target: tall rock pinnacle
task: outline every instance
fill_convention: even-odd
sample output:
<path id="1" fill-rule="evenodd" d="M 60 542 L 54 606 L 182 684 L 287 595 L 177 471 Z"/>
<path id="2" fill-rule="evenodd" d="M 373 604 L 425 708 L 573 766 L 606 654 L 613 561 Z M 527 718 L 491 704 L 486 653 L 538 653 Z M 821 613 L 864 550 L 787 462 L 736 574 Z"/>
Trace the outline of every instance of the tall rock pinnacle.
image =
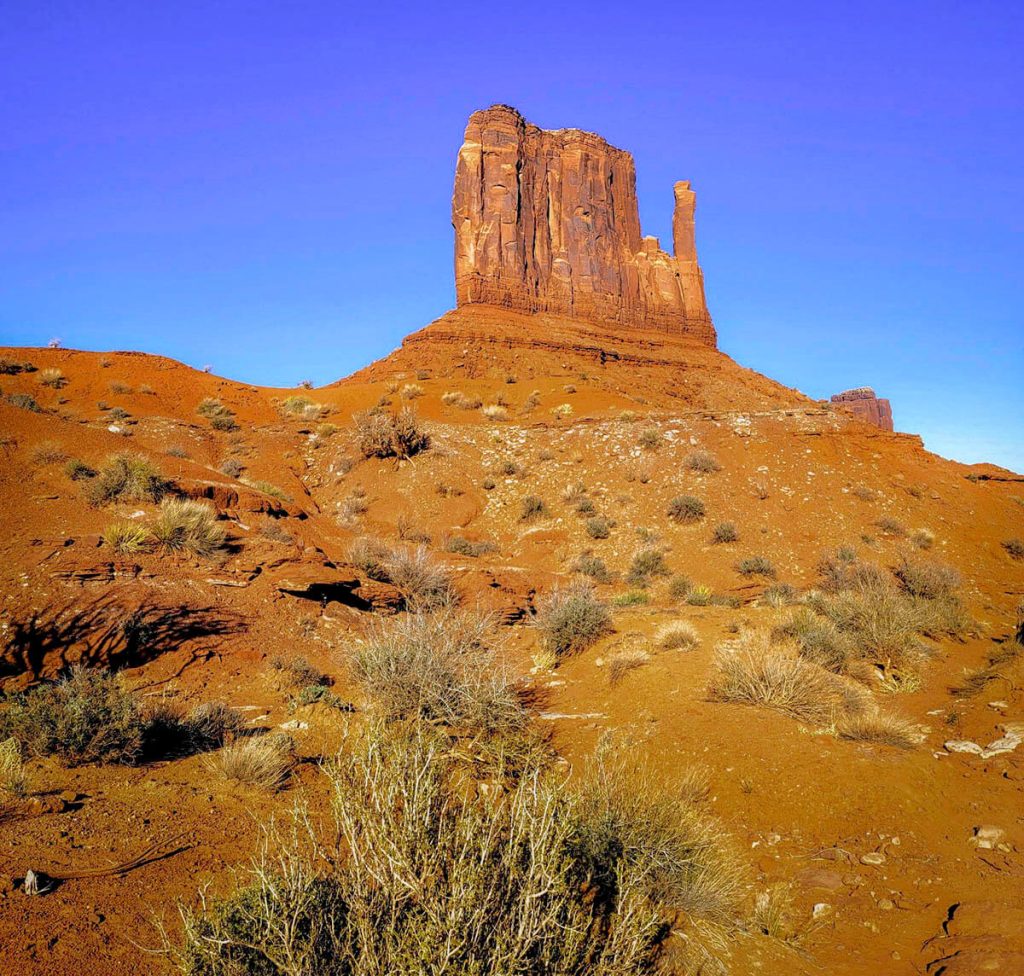
<path id="1" fill-rule="evenodd" d="M 574 129 L 547 131 L 530 124 L 512 107 L 497 105 L 471 115 L 458 157 L 452 205 L 457 305 L 483 303 L 529 312 L 551 312 L 597 322 L 609 322 L 632 328 L 650 328 L 688 335 L 714 347 L 717 337 L 707 308 L 694 239 L 695 196 L 687 181 L 675 184 L 674 257 L 662 251 L 657 238 L 641 236 L 632 156 L 594 134 Z"/>

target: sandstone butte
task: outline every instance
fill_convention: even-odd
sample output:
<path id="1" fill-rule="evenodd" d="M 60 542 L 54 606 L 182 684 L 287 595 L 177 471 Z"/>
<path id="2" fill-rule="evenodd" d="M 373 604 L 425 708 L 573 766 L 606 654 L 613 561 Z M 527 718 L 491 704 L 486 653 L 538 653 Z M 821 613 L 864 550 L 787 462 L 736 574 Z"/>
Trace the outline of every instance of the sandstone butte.
<path id="1" fill-rule="evenodd" d="M 649 771 L 648 790 L 670 790 L 686 770 L 705 770 L 718 837 L 735 847 L 746 880 L 742 930 L 730 929 L 724 968 L 736 976 L 966 976 L 1021 973 L 1024 962 L 1024 649 L 1015 610 L 1024 593 L 1019 549 L 1024 477 L 991 465 L 965 466 L 928 452 L 919 439 L 853 416 L 867 396 L 822 404 L 738 364 L 716 347 L 692 247 L 692 194 L 680 192 L 674 259 L 639 236 L 630 157 L 574 129 L 545 134 L 503 107 L 474 115 L 458 160 L 455 199 L 458 307 L 407 337 L 399 350 L 320 390 L 260 388 L 144 353 L 0 348 L 0 689 L 14 691 L 59 675 L 73 662 L 117 668 L 122 685 L 148 707 L 192 708 L 218 701 L 240 708 L 251 731 L 289 734 L 298 760 L 281 792 L 263 792 L 217 776 L 214 753 L 68 768 L 51 757 L 28 759 L 28 797 L 0 797 L 0 976 L 158 976 L 169 971 L 152 926 L 156 915 L 178 933 L 176 902 L 231 891 L 271 817 L 283 826 L 300 797 L 316 819 L 331 802 L 320 758 L 330 757 L 376 707 L 373 692 L 353 678 L 352 657 L 370 629 L 402 618 L 403 594 L 353 555 L 358 539 L 424 552 L 451 580 L 463 605 L 493 614 L 499 654 L 556 752 L 575 771 L 609 738 Z M 806 660 L 815 687 L 840 680 L 850 701 L 897 720 L 906 742 L 842 737 L 833 723 L 712 696 L 720 659 L 747 633 L 773 640 L 798 617 L 832 633 L 813 608 L 823 592 L 822 557 L 841 548 L 892 582 L 903 563 L 949 566 L 970 625 L 954 637 L 940 628 L 912 636 L 921 661 L 904 683 L 884 655 L 862 647 L 840 676 Z M 145 498 L 91 504 L 89 476 L 125 450 L 144 458 L 184 496 L 208 506 L 229 542 L 214 558 L 162 550 L 151 540 L 132 552 L 114 549 L 103 536 L 111 526 L 157 527 L 161 507 Z M 614 631 L 550 669 L 538 663 L 539 629 L 527 625 L 552 590 L 586 578 L 613 615 Z M 360 411 L 413 409 L 432 444 L 409 461 L 363 455 L 353 419 Z M 284 687 L 272 660 L 302 658 L 329 678 L 331 695 L 357 708 L 349 714 Z M 776 927 L 803 935 L 794 945 L 762 935 L 748 914 L 756 896 L 773 891 L 791 900 Z M 635 558 L 655 545 L 672 577 L 653 577 L 638 596 L 626 581 Z M 103 872 L 162 840 L 177 839 L 173 851 L 119 877 Z M 71 878 L 45 897 L 27 897 L 18 886 L 28 869 Z M 679 522 L 668 515 L 685 494 L 704 504 L 704 518 Z M 692 626 L 696 644 L 666 650 L 664 627 Z M 774 578 L 739 571 L 754 556 L 770 562 Z M 680 598 L 681 576 L 714 599 Z M 599 560 L 608 572 L 581 577 L 582 557 Z M 672 928 L 694 935 L 684 912 Z"/>
<path id="2" fill-rule="evenodd" d="M 831 402 L 841 405 L 852 412 L 856 417 L 888 431 L 894 431 L 892 411 L 889 400 L 876 397 L 874 390 L 869 387 L 861 387 L 836 394 L 831 397 Z"/>
<path id="3" fill-rule="evenodd" d="M 674 184 L 673 256 L 661 250 L 657 237 L 641 235 L 633 157 L 597 135 L 576 129 L 543 130 L 527 122 L 515 108 L 496 104 L 470 117 L 458 156 L 452 204 L 452 221 L 455 233 L 455 284 L 458 305 L 487 304 L 524 312 L 548 312 L 591 321 L 612 323 L 628 328 L 651 328 L 693 337 L 714 347 L 716 336 L 705 298 L 703 277 L 697 258 L 694 231 L 695 194 L 686 180 Z"/>

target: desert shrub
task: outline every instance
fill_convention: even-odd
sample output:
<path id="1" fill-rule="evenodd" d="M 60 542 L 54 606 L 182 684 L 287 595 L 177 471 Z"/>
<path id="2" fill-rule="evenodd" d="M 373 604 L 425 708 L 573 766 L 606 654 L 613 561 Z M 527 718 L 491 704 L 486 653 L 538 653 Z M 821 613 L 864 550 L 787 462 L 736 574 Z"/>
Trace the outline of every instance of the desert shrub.
<path id="1" fill-rule="evenodd" d="M 444 404 L 450 406 L 457 406 L 464 396 L 460 391 L 447 391 L 442 395 L 441 399 Z"/>
<path id="2" fill-rule="evenodd" d="M 500 665 L 496 657 L 488 617 L 450 610 L 431 614 L 404 615 L 374 624 L 352 661 L 354 677 L 389 720 L 414 717 L 446 725 L 474 735 L 501 735 L 519 733 L 525 728 L 528 718 L 509 671 Z"/>
<path id="3" fill-rule="evenodd" d="M 220 472 L 231 478 L 240 478 L 246 467 L 236 458 L 227 458 L 221 464 L 219 468 Z"/>
<path id="4" fill-rule="evenodd" d="M 499 421 L 507 419 L 508 415 L 508 410 L 505 406 L 498 404 L 490 404 L 481 408 L 481 412 L 486 419 L 494 421 Z"/>
<path id="5" fill-rule="evenodd" d="M 1013 538 L 1003 541 L 1001 545 L 1010 557 L 1016 560 L 1024 559 L 1024 540 L 1017 538 Z"/>
<path id="6" fill-rule="evenodd" d="M 497 547 L 491 541 L 473 541 L 457 535 L 448 537 L 445 541 L 445 548 L 448 552 L 474 558 L 496 551 Z"/>
<path id="7" fill-rule="evenodd" d="M 5 357 L 0 357 L 0 374 L 5 375 L 16 375 L 25 372 L 30 373 L 36 371 L 36 367 L 28 362 L 20 362 L 8 359 Z"/>
<path id="8" fill-rule="evenodd" d="M 853 494 L 859 499 L 863 501 L 873 501 L 877 497 L 877 493 L 866 486 L 860 485 L 852 489 Z"/>
<path id="9" fill-rule="evenodd" d="M 39 380 L 42 385 L 56 389 L 60 389 L 65 385 L 67 381 L 61 370 L 56 368 L 47 368 L 40 371 L 39 376 Z"/>
<path id="10" fill-rule="evenodd" d="M 903 537 L 907 535 L 907 528 L 901 521 L 889 516 L 883 516 L 875 522 L 876 527 L 886 535 L 894 537 Z"/>
<path id="11" fill-rule="evenodd" d="M 223 550 L 226 543 L 226 530 L 218 522 L 215 510 L 207 504 L 195 500 L 167 498 L 162 502 L 159 516 L 153 528 L 153 534 L 162 549 L 174 552 L 184 551 L 200 557 L 210 557 Z"/>
<path id="12" fill-rule="evenodd" d="M 533 495 L 527 495 L 522 499 L 521 504 L 520 521 L 529 521 L 547 515 L 547 508 L 544 502 L 540 497 Z"/>
<path id="13" fill-rule="evenodd" d="M 706 450 L 696 450 L 687 455 L 684 461 L 685 468 L 692 471 L 700 473 L 713 473 L 721 470 L 721 465 L 714 454 Z"/>
<path id="14" fill-rule="evenodd" d="M 590 516 L 596 514 L 596 507 L 591 499 L 586 497 L 578 499 L 574 507 L 577 514 Z"/>
<path id="15" fill-rule="evenodd" d="M 185 448 L 181 446 L 176 445 L 168 448 L 166 452 L 167 456 L 183 459 L 189 458 L 189 454 Z"/>
<path id="16" fill-rule="evenodd" d="M 290 743 L 286 736 L 266 735 L 239 738 L 223 747 L 211 755 L 207 765 L 217 776 L 254 788 L 267 791 L 276 791 L 284 787 L 293 763 Z"/>
<path id="17" fill-rule="evenodd" d="M 650 427 L 643 430 L 638 439 L 638 444 L 646 450 L 655 450 L 662 444 L 662 435 L 659 429 L 655 427 Z"/>
<path id="18" fill-rule="evenodd" d="M 665 562 L 664 555 L 661 550 L 653 548 L 645 548 L 636 553 L 625 578 L 628 584 L 635 587 L 646 587 L 654 577 L 667 576 L 670 572 Z"/>
<path id="19" fill-rule="evenodd" d="M 412 549 L 397 549 L 393 553 L 387 565 L 388 581 L 398 589 L 408 607 L 415 611 L 428 611 L 450 606 L 458 602 L 458 594 L 451 574 L 447 567 L 434 561 L 425 546 L 419 545 Z"/>
<path id="20" fill-rule="evenodd" d="M 104 544 L 116 552 L 124 554 L 133 554 L 143 551 L 148 545 L 153 537 L 147 528 L 136 523 L 124 521 L 119 521 L 106 526 L 102 533 L 102 539 Z"/>
<path id="21" fill-rule="evenodd" d="M 658 633 L 656 640 L 659 646 L 666 650 L 691 649 L 699 644 L 699 636 L 695 627 L 687 621 L 677 621 L 663 627 Z"/>
<path id="22" fill-rule="evenodd" d="M 353 416 L 359 450 L 365 458 L 376 457 L 384 458 L 391 457 L 406 458 L 426 450 L 429 445 L 429 437 L 419 426 L 415 413 L 407 407 L 395 413 L 371 412 L 358 413 Z"/>
<path id="23" fill-rule="evenodd" d="M 681 600 L 685 598 L 692 588 L 692 582 L 688 577 L 681 575 L 676 575 L 670 581 L 668 589 L 669 595 L 673 600 Z"/>
<path id="24" fill-rule="evenodd" d="M 587 534 L 592 538 L 597 539 L 607 539 L 610 535 L 611 527 L 611 523 L 607 518 L 601 517 L 596 517 L 587 520 L 586 525 Z"/>
<path id="25" fill-rule="evenodd" d="M 21 747 L 17 739 L 12 736 L 0 741 L 0 799 L 4 793 L 18 797 L 24 796 L 28 791 L 30 778 L 22 760 Z"/>
<path id="26" fill-rule="evenodd" d="M 171 484 L 147 458 L 137 454 L 121 453 L 109 457 L 94 478 L 89 481 L 87 492 L 88 499 L 94 505 L 101 506 L 115 501 L 158 502 L 170 491 Z"/>
<path id="27" fill-rule="evenodd" d="M 166 944 L 180 970 L 193 976 L 300 976 L 311 973 L 415 974 L 531 974 L 535 976 L 619 976 L 660 971 L 672 927 L 686 927 L 687 939 L 680 939 L 675 961 L 689 972 L 705 964 L 724 933 L 733 929 L 745 880 L 720 828 L 691 795 L 688 782 L 668 794 L 656 789 L 648 776 L 603 764 L 570 787 L 555 773 L 537 769 L 486 792 L 460 789 L 461 769 L 446 741 L 420 727 L 404 733 L 374 727 L 326 769 L 333 798 L 332 815 L 323 832 L 338 842 L 324 846 L 314 826 L 288 840 L 271 833 L 261 846 L 246 883 L 224 899 L 204 900 L 201 912 L 184 909 L 182 942 Z"/>
<path id="28" fill-rule="evenodd" d="M 764 556 L 756 555 L 739 560 L 735 565 L 736 570 L 740 575 L 749 576 L 755 575 L 770 578 L 775 578 L 776 572 L 771 562 Z"/>
<path id="29" fill-rule="evenodd" d="M 14 737 L 29 754 L 37 756 L 56 756 L 67 765 L 73 766 L 93 762 L 131 762 L 138 756 L 143 744 L 145 724 L 133 696 L 122 688 L 117 677 L 109 672 L 74 666 L 66 677 L 54 683 L 42 684 L 25 693 L 9 696 L 0 708 L 0 738 Z"/>
<path id="30" fill-rule="evenodd" d="M 566 587 L 554 590 L 540 605 L 534 621 L 540 632 L 542 645 L 558 659 L 582 651 L 596 643 L 603 635 L 611 630 L 611 616 L 605 604 L 599 600 L 588 585 L 572 584 Z"/>
<path id="31" fill-rule="evenodd" d="M 643 647 L 626 647 L 614 651 L 609 656 L 607 662 L 607 671 L 609 682 L 613 686 L 619 683 L 627 673 L 643 666 L 651 660 L 650 654 Z"/>
<path id="32" fill-rule="evenodd" d="M 120 407 L 114 407 L 109 412 L 107 419 L 116 423 L 120 423 L 129 421 L 132 415 L 126 410 Z"/>
<path id="33" fill-rule="evenodd" d="M 315 402 L 303 395 L 291 395 L 283 400 L 280 405 L 281 412 L 289 416 L 305 420 L 313 420 L 318 419 L 328 413 L 329 409 L 326 405 Z"/>
<path id="34" fill-rule="evenodd" d="M 96 476 L 97 472 L 82 460 L 74 458 L 67 461 L 64 468 L 64 475 L 73 481 L 87 480 Z"/>
<path id="35" fill-rule="evenodd" d="M 742 605 L 742 600 L 738 597 L 731 594 L 713 593 L 710 600 L 711 605 L 725 607 L 731 609 L 739 609 Z"/>
<path id="36" fill-rule="evenodd" d="M 787 583 L 777 583 L 767 586 L 762 595 L 762 599 L 765 604 L 774 608 L 778 608 L 796 602 L 798 596 L 797 591 L 793 586 Z"/>
<path id="37" fill-rule="evenodd" d="M 197 413 L 209 420 L 212 428 L 221 431 L 232 431 L 237 429 L 234 412 L 215 398 L 206 398 L 197 406 Z"/>
<path id="38" fill-rule="evenodd" d="M 379 540 L 359 536 L 352 544 L 349 550 L 349 561 L 370 579 L 386 582 L 390 579 L 388 568 L 389 563 L 393 555 L 392 549 Z"/>
<path id="39" fill-rule="evenodd" d="M 119 395 L 127 395 L 132 393 L 133 391 L 132 387 L 120 381 L 114 381 L 109 384 L 110 391 Z"/>
<path id="40" fill-rule="evenodd" d="M 824 725 L 830 724 L 837 719 L 863 711 L 869 696 L 867 691 L 842 679 L 800 656 L 787 653 L 773 645 L 767 634 L 757 631 L 748 631 L 734 641 L 724 643 L 716 650 L 715 671 L 710 691 L 715 700 L 761 705 L 784 712 L 802 720 Z"/>
<path id="41" fill-rule="evenodd" d="M 913 748 L 918 740 L 917 731 L 913 725 L 901 717 L 885 712 L 871 710 L 846 717 L 837 724 L 837 733 L 839 738 L 892 746 L 905 749 Z"/>
<path id="42" fill-rule="evenodd" d="M 44 441 L 36 446 L 32 454 L 32 460 L 34 464 L 45 466 L 59 463 L 67 460 L 67 456 L 59 444 L 53 441 Z"/>
<path id="43" fill-rule="evenodd" d="M 911 534 L 910 539 L 911 544 L 917 548 L 923 550 L 931 549 L 935 541 L 934 533 L 926 529 L 922 528 L 916 530 Z"/>
<path id="44" fill-rule="evenodd" d="M 705 505 L 700 499 L 692 495 L 682 495 L 674 498 L 670 501 L 667 512 L 669 518 L 676 522 L 685 523 L 697 521 L 705 517 Z"/>
<path id="45" fill-rule="evenodd" d="M 413 383 L 407 383 L 401 388 L 400 395 L 403 399 L 412 400 L 423 396 L 424 392 L 423 388 L 417 384 Z"/>
<path id="46" fill-rule="evenodd" d="M 712 535 L 712 542 L 715 544 L 723 544 L 735 542 L 739 539 L 739 534 L 734 522 L 725 521 L 717 524 L 714 529 Z"/>
<path id="47" fill-rule="evenodd" d="M 272 483 L 262 480 L 252 479 L 245 477 L 240 477 L 239 480 L 244 484 L 252 488 L 278 500 L 286 502 L 291 502 L 292 498 L 283 490 Z"/>
<path id="48" fill-rule="evenodd" d="M 903 558 L 893 573 L 906 593 L 932 601 L 951 597 L 961 584 L 962 580 L 958 572 L 949 566 L 934 560 Z"/>
<path id="49" fill-rule="evenodd" d="M 871 585 L 885 580 L 886 574 L 875 565 L 858 560 L 855 551 L 848 547 L 840 547 L 832 553 L 827 553 L 818 561 L 819 587 L 827 593 L 833 593 L 864 585 Z"/>
<path id="50" fill-rule="evenodd" d="M 331 683 L 330 678 L 304 657 L 287 657 L 280 655 L 276 655 L 270 659 L 270 667 L 279 674 L 280 680 L 286 687 L 301 688 L 314 685 L 327 686 Z"/>
<path id="51" fill-rule="evenodd" d="M 144 719 L 145 725 L 144 758 L 151 759 L 180 757 L 219 748 L 230 738 L 241 733 L 247 724 L 242 712 L 222 702 L 207 702 L 194 707 L 186 712 L 176 701 L 166 698 L 159 698 L 147 707 Z"/>
<path id="52" fill-rule="evenodd" d="M 571 416 L 574 411 L 570 403 L 564 403 L 551 408 L 549 412 L 554 416 L 556 420 L 562 419 Z"/>
<path id="53" fill-rule="evenodd" d="M 628 607 L 646 605 L 650 602 L 650 598 L 648 594 L 642 590 L 634 590 L 612 597 L 611 604 L 617 607 Z"/>
<path id="54" fill-rule="evenodd" d="M 483 479 L 481 485 L 484 490 L 489 491 L 493 490 L 496 486 L 496 481 L 492 478 L 488 477 Z"/>
<path id="55" fill-rule="evenodd" d="M 290 703 L 289 708 L 308 705 L 319 704 L 343 712 L 351 712 L 355 710 L 353 705 L 345 701 L 325 686 L 315 684 L 306 686 L 300 689 L 297 695 Z"/>
<path id="56" fill-rule="evenodd" d="M 800 655 L 827 670 L 838 674 L 846 670 L 857 651 L 849 635 L 840 630 L 832 621 L 806 609 L 802 609 L 772 632 L 778 638 L 789 638 L 795 641 Z"/>
<path id="57" fill-rule="evenodd" d="M 609 570 L 603 559 L 590 553 L 584 553 L 579 556 L 573 566 L 574 571 L 588 577 L 598 583 L 608 583 L 613 581 L 614 576 Z"/>
<path id="58" fill-rule="evenodd" d="M 41 413 L 42 409 L 32 395 L 24 393 L 14 393 L 7 396 L 8 402 L 13 406 L 33 412 Z"/>
<path id="59" fill-rule="evenodd" d="M 714 595 L 710 587 L 703 585 L 691 586 L 686 595 L 686 604 L 693 606 L 707 606 L 711 604 Z"/>

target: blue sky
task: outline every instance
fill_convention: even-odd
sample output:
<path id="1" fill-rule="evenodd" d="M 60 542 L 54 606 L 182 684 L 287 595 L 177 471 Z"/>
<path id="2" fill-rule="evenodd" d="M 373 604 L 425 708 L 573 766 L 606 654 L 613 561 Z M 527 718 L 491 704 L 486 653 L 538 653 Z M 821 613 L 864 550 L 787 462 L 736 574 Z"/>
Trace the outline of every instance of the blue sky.
<path id="1" fill-rule="evenodd" d="M 589 128 L 635 154 L 643 229 L 669 243 L 673 181 L 690 178 L 698 194 L 698 245 L 721 347 L 740 362 L 817 397 L 868 384 L 892 400 L 898 429 L 922 434 L 929 449 L 967 461 L 987 459 L 1024 471 L 1024 57 L 1024 5 L 1017 1 L 778 2 L 431 4 L 300 2 L 121 3 L 5 0 L 0 45 L 0 343 L 38 345 L 57 335 L 67 346 L 159 352 L 237 379 L 272 385 L 331 381 L 390 351 L 409 333 L 453 306 L 450 197 L 455 156 L 469 112 L 497 101 L 511 103 L 540 126 Z"/>

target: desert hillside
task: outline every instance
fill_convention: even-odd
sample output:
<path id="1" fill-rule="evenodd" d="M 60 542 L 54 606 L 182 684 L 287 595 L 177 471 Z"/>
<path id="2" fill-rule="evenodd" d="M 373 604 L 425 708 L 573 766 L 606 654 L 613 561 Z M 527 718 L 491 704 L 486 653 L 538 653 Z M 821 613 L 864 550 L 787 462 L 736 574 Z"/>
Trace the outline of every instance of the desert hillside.
<path id="1" fill-rule="evenodd" d="M 525 930 L 534 895 L 562 928 L 565 943 L 538 936 L 519 972 L 913 973 L 1024 973 L 1024 633 L 1024 477 L 990 466 L 967 467 L 927 452 L 915 435 L 889 432 L 742 367 L 718 350 L 684 225 L 672 256 L 628 240 L 595 299 L 565 301 L 550 267 L 510 286 L 506 269 L 464 269 L 461 306 L 411 336 L 392 354 L 323 389 L 260 389 L 139 352 L 0 349 L 2 647 L 0 651 L 0 973 L 318 973 L 320 919 L 389 919 L 389 939 L 419 910 L 420 943 L 402 943 L 404 972 L 465 972 L 451 932 L 478 925 L 457 913 L 485 888 Z M 615 847 L 615 886 L 601 887 L 600 871 L 533 876 L 562 814 Z M 436 860 L 414 870 L 399 859 L 421 785 L 437 768 L 451 793 L 419 825 L 470 821 L 466 835 L 430 835 Z M 487 822 L 508 845 L 525 830 L 520 862 L 488 846 L 485 872 L 464 878 L 439 854 L 484 841 Z M 620 153 L 568 129 L 557 151 Z M 269 903 L 298 921 L 289 936 L 257 923 Z M 483 224 L 463 228 L 469 256 L 488 249 Z"/>

